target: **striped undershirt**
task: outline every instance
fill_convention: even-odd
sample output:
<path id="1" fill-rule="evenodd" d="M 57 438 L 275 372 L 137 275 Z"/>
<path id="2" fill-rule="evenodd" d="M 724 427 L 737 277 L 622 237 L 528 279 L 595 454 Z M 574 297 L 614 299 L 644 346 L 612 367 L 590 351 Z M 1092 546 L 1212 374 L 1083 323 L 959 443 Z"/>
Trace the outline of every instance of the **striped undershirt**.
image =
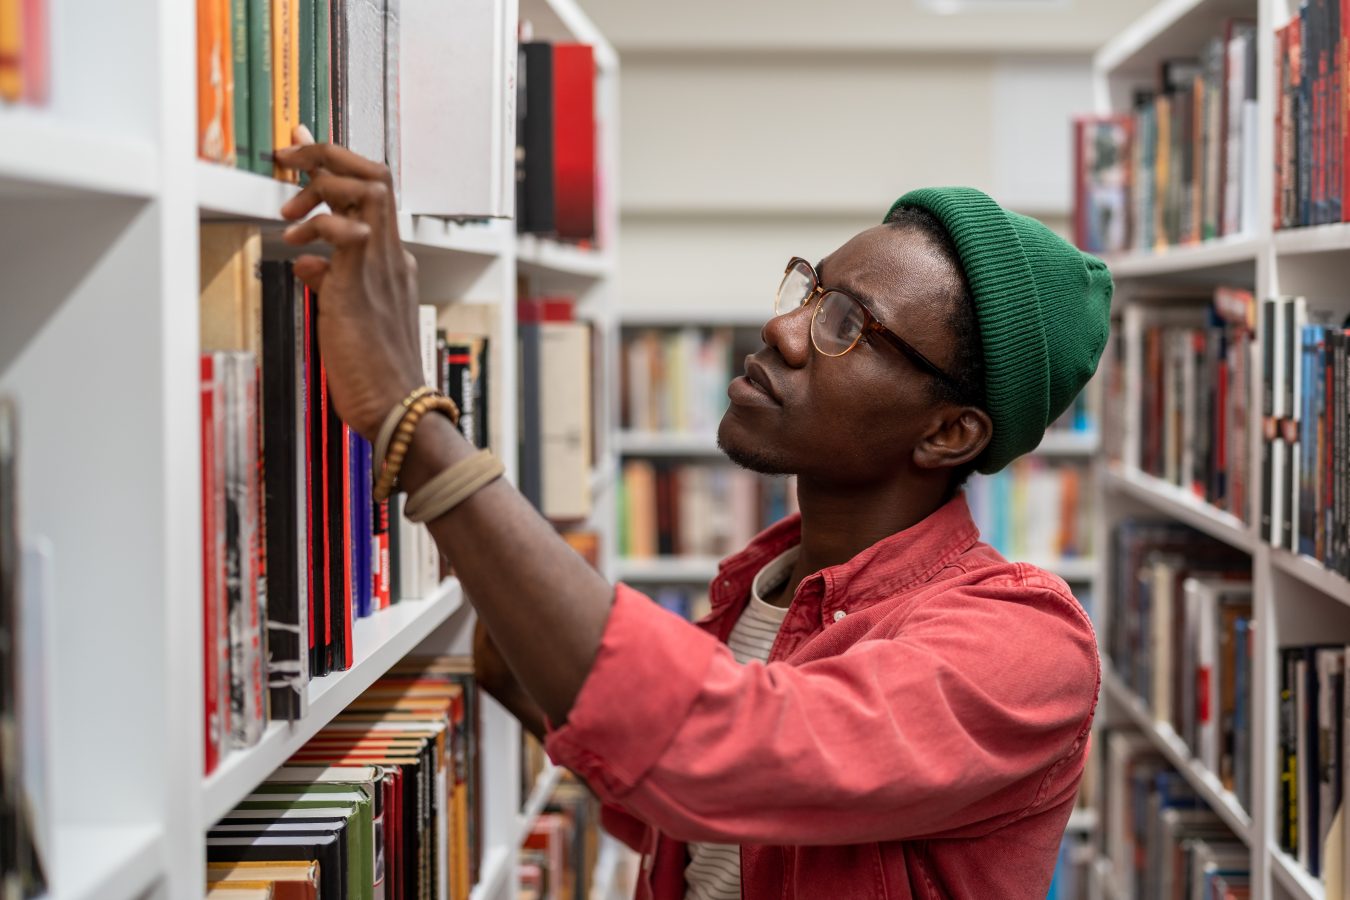
<path id="1" fill-rule="evenodd" d="M 798 555 L 799 547 L 793 547 L 764 566 L 754 578 L 749 602 L 730 634 L 727 642 L 737 662 L 743 665 L 752 660 L 767 662 L 774 642 L 788 610 L 765 602 L 763 597 L 776 591 L 786 582 Z M 685 900 L 741 900 L 741 872 L 740 849 L 739 845 L 703 843 L 689 843 L 690 862 L 685 870 L 686 890 Z"/>

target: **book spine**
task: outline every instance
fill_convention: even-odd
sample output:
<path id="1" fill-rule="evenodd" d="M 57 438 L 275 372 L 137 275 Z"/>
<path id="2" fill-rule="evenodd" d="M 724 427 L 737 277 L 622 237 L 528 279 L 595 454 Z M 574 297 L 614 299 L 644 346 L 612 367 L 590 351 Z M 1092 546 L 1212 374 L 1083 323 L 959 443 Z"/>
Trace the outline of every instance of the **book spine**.
<path id="1" fill-rule="evenodd" d="M 51 72 L 50 23 L 49 0 L 21 0 L 22 32 L 22 100 L 30 106 L 41 106 L 46 104 L 50 97 Z"/>
<path id="2" fill-rule="evenodd" d="M 233 77 L 234 73 L 231 49 L 231 24 L 229 0 L 197 0 L 197 105 L 198 155 L 203 159 L 233 166 L 235 159 Z"/>
<path id="3" fill-rule="evenodd" d="M 250 63 L 249 0 L 229 0 L 230 22 L 230 40 L 233 93 L 233 110 L 235 150 L 234 164 L 241 169 L 253 171 L 252 114 L 250 82 Z"/>
<path id="4" fill-rule="evenodd" d="M 259 559 L 258 484 L 257 436 L 252 424 L 257 418 L 257 393 L 256 362 L 250 353 L 225 354 L 227 427 L 227 549 L 226 584 L 230 607 L 232 747 L 250 747 L 260 739 L 264 718 L 264 686 L 262 644 L 262 616 L 257 577 Z"/>
<path id="5" fill-rule="evenodd" d="M 314 68 L 315 124 L 314 136 L 317 141 L 324 142 L 332 141 L 333 100 L 331 90 L 332 62 L 330 53 L 331 41 L 331 12 L 329 0 L 312 0 L 314 7 L 314 44 L 312 61 Z"/>
<path id="6" fill-rule="evenodd" d="M 272 29 L 272 13 L 270 0 L 248 0 L 248 53 L 249 75 L 251 170 L 256 173 L 271 176 L 274 170 L 272 155 L 273 146 Z"/>
<path id="7" fill-rule="evenodd" d="M 206 354 L 200 358 L 200 395 L 203 535 L 204 707 L 205 773 L 214 771 L 225 751 L 225 741 L 228 728 L 228 704 L 222 694 L 222 686 L 229 681 L 228 658 L 220 659 L 220 646 L 228 647 L 228 640 L 222 633 L 221 620 L 226 600 L 223 581 L 224 568 L 223 481 L 217 462 L 223 463 L 224 446 L 220 443 L 218 427 L 223 424 L 223 410 L 218 407 L 220 391 L 214 355 Z"/>
<path id="8" fill-rule="evenodd" d="M 319 0 L 298 0 L 298 115 L 299 123 L 304 125 L 315 139 L 319 141 L 316 113 L 316 69 L 315 50 L 316 4 Z"/>
<path id="9" fill-rule="evenodd" d="M 401 165 L 401 137 L 402 127 L 400 109 L 401 100 L 399 79 L 401 27 L 400 0 L 384 0 L 385 7 L 384 54 L 384 155 L 394 188 L 396 198 L 402 198 Z"/>
<path id="10" fill-rule="evenodd" d="M 272 16 L 272 48 L 273 132 L 272 139 L 273 151 L 292 146 L 294 129 L 300 124 L 300 51 L 299 47 L 300 17 L 300 0 L 270 0 Z M 298 172 L 274 166 L 274 177 L 280 180 L 294 182 L 298 180 Z"/>
<path id="11" fill-rule="evenodd" d="M 23 12 L 20 0 L 0 0 L 0 101 L 15 103 L 22 98 L 24 91 L 24 63 L 25 51 L 23 29 Z"/>

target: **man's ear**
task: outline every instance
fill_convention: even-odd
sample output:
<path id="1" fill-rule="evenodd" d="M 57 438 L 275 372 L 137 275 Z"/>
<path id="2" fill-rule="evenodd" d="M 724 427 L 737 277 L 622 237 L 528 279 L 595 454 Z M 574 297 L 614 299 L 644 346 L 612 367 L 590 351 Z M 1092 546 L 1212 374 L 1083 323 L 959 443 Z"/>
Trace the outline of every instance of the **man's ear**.
<path id="1" fill-rule="evenodd" d="M 985 411 L 975 407 L 958 407 L 948 406 L 940 409 L 931 427 L 914 447 L 913 456 L 914 464 L 923 469 L 953 468 L 961 466 L 977 458 L 985 449 L 992 438 L 993 422 Z"/>

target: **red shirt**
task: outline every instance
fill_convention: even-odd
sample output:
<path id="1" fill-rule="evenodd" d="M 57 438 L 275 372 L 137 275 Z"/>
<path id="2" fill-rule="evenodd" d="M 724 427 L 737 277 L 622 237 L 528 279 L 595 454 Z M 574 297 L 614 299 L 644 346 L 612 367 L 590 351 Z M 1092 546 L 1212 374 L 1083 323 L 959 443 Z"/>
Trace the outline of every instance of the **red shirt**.
<path id="1" fill-rule="evenodd" d="M 800 583 L 767 664 L 737 665 L 724 642 L 747 602 L 752 578 L 763 565 L 800 540 L 799 517 L 782 520 L 722 564 L 711 590 L 712 613 L 695 628 L 620 584 L 597 658 L 566 723 L 547 736 L 550 757 L 581 775 L 607 804 L 605 826 L 644 855 L 638 898 L 683 900 L 686 840 L 742 844 L 742 897 L 752 900 L 843 898 L 1044 898 L 1082 773 L 1101 678 L 1091 623 L 1062 580 L 1033 566 L 1008 562 L 979 538 L 962 495 L 925 520 Z"/>

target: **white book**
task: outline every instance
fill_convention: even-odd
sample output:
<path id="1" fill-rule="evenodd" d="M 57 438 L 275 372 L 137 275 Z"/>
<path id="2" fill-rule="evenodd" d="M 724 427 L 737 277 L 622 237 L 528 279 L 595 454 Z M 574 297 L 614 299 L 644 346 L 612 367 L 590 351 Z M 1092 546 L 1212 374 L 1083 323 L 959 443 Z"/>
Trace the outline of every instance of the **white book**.
<path id="1" fill-rule="evenodd" d="M 1160 722 L 1172 722 L 1171 694 L 1174 675 L 1174 663 L 1172 649 L 1172 636 L 1174 613 L 1174 603 L 1182 602 L 1181 598 L 1174 598 L 1177 566 L 1185 564 L 1174 557 L 1164 556 L 1153 561 L 1149 566 L 1152 586 L 1151 645 L 1153 664 L 1151 702 L 1153 718 Z"/>
<path id="2" fill-rule="evenodd" d="M 1259 142 L 1258 113 L 1258 103 L 1254 100 L 1244 100 L 1242 107 L 1242 166 L 1240 187 L 1239 220 L 1241 234 L 1255 235 L 1257 227 L 1258 191 L 1260 164 L 1258 149 Z"/>
<path id="3" fill-rule="evenodd" d="M 1291 380 L 1292 391 L 1286 391 L 1292 398 L 1292 403 L 1286 398 L 1284 413 L 1284 478 L 1283 487 L 1285 515 L 1284 546 L 1292 552 L 1298 553 L 1301 528 L 1301 492 L 1299 488 L 1301 473 L 1301 459 L 1299 431 L 1302 415 L 1301 405 L 1303 396 L 1302 333 L 1307 321 L 1307 306 L 1305 297 L 1294 297 L 1285 309 L 1285 327 L 1282 358 L 1286 380 Z"/>
<path id="4" fill-rule="evenodd" d="M 1228 129 L 1226 145 L 1227 157 L 1225 174 L 1222 234 L 1227 235 L 1237 233 L 1241 227 L 1241 189 L 1243 165 L 1243 108 L 1245 93 L 1246 41 L 1251 38 L 1244 32 L 1239 31 L 1234 34 L 1227 47 L 1228 61 L 1228 79 L 1226 87 L 1228 102 Z"/>
<path id="5" fill-rule="evenodd" d="M 514 215 L 514 191 L 507 194 L 505 169 L 510 161 L 510 182 L 514 185 L 514 49 L 505 54 L 502 0 L 402 0 L 399 64 L 403 208 L 410 213 L 463 217 L 508 217 Z M 512 75 L 510 97 L 506 96 L 507 62 L 502 55 L 509 55 Z M 510 157 L 502 143 L 509 126 L 511 137 Z M 509 99 L 510 125 L 504 121 Z"/>
<path id="6" fill-rule="evenodd" d="M 542 467 L 541 512 L 548 518 L 556 520 L 577 520 L 589 517 L 592 506 L 590 479 L 593 400 L 591 386 L 591 333 L 588 324 L 576 322 L 542 322 L 539 329 L 540 373 L 540 432 Z"/>
<path id="7" fill-rule="evenodd" d="M 390 171 L 396 197 L 401 197 L 401 143 L 399 57 L 401 33 L 401 0 L 384 0 L 385 8 L 384 51 L 384 100 L 383 107 L 384 119 L 385 161 Z"/>
<path id="8" fill-rule="evenodd" d="M 1266 473 L 1269 483 L 1266 487 L 1270 498 L 1270 526 L 1268 538 L 1273 547 L 1284 546 L 1285 536 L 1283 531 L 1285 494 L 1285 450 L 1280 421 L 1285 414 L 1285 319 L 1284 306 L 1291 298 L 1281 297 L 1268 300 L 1265 310 L 1273 313 L 1263 316 L 1265 332 L 1259 337 L 1268 347 L 1265 357 L 1270 363 L 1270 370 L 1264 373 L 1272 391 L 1271 416 L 1274 420 L 1273 429 L 1267 424 L 1269 467 Z"/>
<path id="9" fill-rule="evenodd" d="M 384 162 L 386 153 L 385 128 L 385 97 L 386 9 L 385 0 L 346 0 L 342 25 L 344 30 L 346 53 L 340 59 L 345 65 L 344 79 L 346 87 L 345 130 L 346 147 L 371 160 Z"/>

